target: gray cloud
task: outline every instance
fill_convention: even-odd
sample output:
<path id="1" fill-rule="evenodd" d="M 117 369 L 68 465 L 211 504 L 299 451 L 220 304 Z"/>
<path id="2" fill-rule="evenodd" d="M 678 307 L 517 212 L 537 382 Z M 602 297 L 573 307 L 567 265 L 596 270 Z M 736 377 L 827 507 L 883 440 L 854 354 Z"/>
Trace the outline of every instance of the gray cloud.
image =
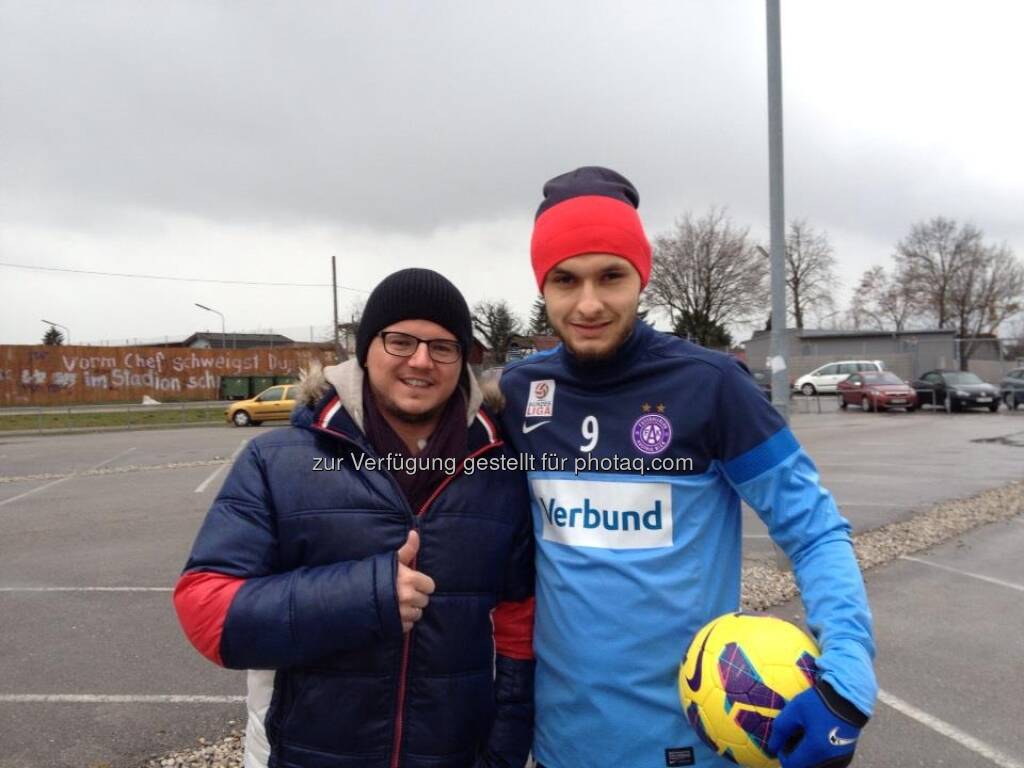
<path id="1" fill-rule="evenodd" d="M 104 268 L 118 262 L 129 247 L 162 253 L 182 275 L 267 267 L 275 257 L 228 235 L 249 228 L 329 254 L 332 242 L 362 245 L 349 278 L 371 286 L 402 252 L 469 273 L 485 269 L 473 252 L 498 258 L 480 289 L 529 274 L 521 262 L 513 269 L 500 260 L 525 259 L 525 235 L 544 180 L 580 164 L 606 164 L 625 172 L 640 188 L 642 213 L 653 235 L 684 211 L 724 205 L 760 239 L 768 235 L 764 4 L 747 2 L 582 2 L 494 4 L 461 2 L 303 3 L 164 2 L 30 2 L 0 1 L 0 241 L 5 259 Z M 794 0 L 783 5 L 787 213 L 834 232 L 843 273 L 849 277 L 884 259 L 914 221 L 940 214 L 976 221 L 993 238 L 1024 249 L 1019 213 L 1024 168 L 1015 141 L 999 126 L 1020 125 L 1021 107 L 1005 96 L 1017 88 L 1010 40 L 1021 13 L 1006 5 L 978 6 L 965 22 L 962 6 L 942 3 L 861 3 L 858 9 Z M 950 63 L 946 35 L 963 27 L 956 67 Z M 374 236 L 403 244 L 369 257 Z M 302 314 L 302 300 L 281 296 L 288 318 Z M 208 224 L 209 231 L 175 232 L 181 219 Z M 13 295 L 2 324 L 11 328 L 21 312 Z M 532 289 L 527 282 L 517 300 L 526 309 Z M 508 221 L 524 223 L 511 239 Z M 217 242 L 216 258 L 201 244 Z M 21 286 L 42 285 L 26 274 Z M 73 247 L 80 233 L 89 247 Z"/>

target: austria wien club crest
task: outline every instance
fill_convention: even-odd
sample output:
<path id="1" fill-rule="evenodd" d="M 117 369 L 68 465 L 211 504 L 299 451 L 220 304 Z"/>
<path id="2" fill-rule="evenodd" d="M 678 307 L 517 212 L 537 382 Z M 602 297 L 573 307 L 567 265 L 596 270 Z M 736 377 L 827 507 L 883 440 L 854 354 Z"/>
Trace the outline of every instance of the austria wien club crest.
<path id="1" fill-rule="evenodd" d="M 651 407 L 646 402 L 643 407 L 644 415 L 637 419 L 632 428 L 631 434 L 634 447 L 645 454 L 652 455 L 662 453 L 668 446 L 671 440 L 672 432 L 671 424 L 662 414 L 665 408 L 661 403 L 657 408 L 658 413 L 650 413 Z"/>

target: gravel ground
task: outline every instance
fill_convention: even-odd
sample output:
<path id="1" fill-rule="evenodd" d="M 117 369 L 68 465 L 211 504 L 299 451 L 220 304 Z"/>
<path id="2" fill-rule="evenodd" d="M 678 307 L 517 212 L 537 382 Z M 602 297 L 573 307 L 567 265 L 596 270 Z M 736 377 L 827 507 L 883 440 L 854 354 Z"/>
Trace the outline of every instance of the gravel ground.
<path id="1" fill-rule="evenodd" d="M 233 729 L 229 735 L 216 743 L 209 743 L 203 738 L 198 739 L 198 746 L 188 750 L 172 753 L 152 759 L 145 764 L 145 768 L 243 768 L 243 732 Z"/>
<path id="2" fill-rule="evenodd" d="M 1024 512 L 1024 482 L 1017 482 L 1004 487 L 990 490 L 969 498 L 942 502 L 904 521 L 890 524 L 854 536 L 854 547 L 862 571 L 883 565 L 899 557 L 928 549 L 982 525 L 1011 518 Z M 769 563 L 752 565 L 744 568 L 741 599 L 743 609 L 761 611 L 788 601 L 798 594 L 792 572 L 782 572 Z"/>
<path id="3" fill-rule="evenodd" d="M 1024 482 L 1019 482 L 965 499 L 943 502 L 904 521 L 887 525 L 856 536 L 854 542 L 857 557 L 862 569 L 867 570 L 887 563 L 901 556 L 925 550 L 985 524 L 1009 519 L 1024 512 Z M 201 738 L 197 747 L 153 758 L 141 768 L 242 768 L 243 733 L 233 729 L 228 737 L 213 744 Z M 745 567 L 743 571 L 742 604 L 744 609 L 761 611 L 786 602 L 798 594 L 792 573 L 779 571 L 771 562 Z"/>

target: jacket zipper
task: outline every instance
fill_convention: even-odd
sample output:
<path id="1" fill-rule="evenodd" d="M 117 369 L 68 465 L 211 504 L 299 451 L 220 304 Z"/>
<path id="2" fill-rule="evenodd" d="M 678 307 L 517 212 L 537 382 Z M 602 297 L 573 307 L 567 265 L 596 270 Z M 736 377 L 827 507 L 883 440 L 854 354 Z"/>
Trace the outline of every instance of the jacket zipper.
<path id="1" fill-rule="evenodd" d="M 404 636 L 396 709 L 394 735 L 390 768 L 399 768 L 400 747 L 403 733 L 404 705 L 409 655 L 414 627 Z M 504 445 L 503 441 L 496 440 L 467 455 L 460 465 L 459 472 L 444 478 L 431 495 L 423 504 L 414 517 L 418 520 L 424 517 L 435 500 L 452 481 L 463 472 L 466 462 L 494 448 Z M 418 558 L 414 558 L 412 565 L 414 568 Z"/>
<path id="2" fill-rule="evenodd" d="M 395 727 L 390 768 L 399 768 L 400 748 L 403 731 L 405 693 L 412 634 L 415 630 L 415 625 L 404 637 L 400 670 L 398 694 L 396 701 Z M 418 529 L 416 522 L 424 517 L 435 500 L 464 470 L 465 462 L 504 445 L 504 441 L 498 439 L 483 446 L 468 454 L 461 462 L 458 473 L 445 477 L 415 515 L 406 502 L 405 506 L 412 519 L 411 529 Z M 322 426 L 314 426 L 311 428 L 350 443 L 362 451 L 366 450 L 358 442 L 344 434 Z M 396 481 L 388 475 L 398 494 L 398 498 L 404 501 L 404 495 Z M 413 560 L 412 566 L 415 567 L 418 557 Z"/>

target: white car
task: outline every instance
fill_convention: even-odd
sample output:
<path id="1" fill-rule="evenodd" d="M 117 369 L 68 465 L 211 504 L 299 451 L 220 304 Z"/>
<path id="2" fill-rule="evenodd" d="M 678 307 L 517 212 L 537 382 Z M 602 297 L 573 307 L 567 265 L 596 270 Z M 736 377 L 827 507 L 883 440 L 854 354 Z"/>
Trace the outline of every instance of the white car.
<path id="1" fill-rule="evenodd" d="M 835 362 L 824 365 L 796 379 L 794 389 L 808 396 L 818 393 L 833 393 L 837 391 L 837 384 L 852 374 L 863 371 L 881 372 L 885 370 L 884 363 L 879 360 L 849 360 Z"/>

